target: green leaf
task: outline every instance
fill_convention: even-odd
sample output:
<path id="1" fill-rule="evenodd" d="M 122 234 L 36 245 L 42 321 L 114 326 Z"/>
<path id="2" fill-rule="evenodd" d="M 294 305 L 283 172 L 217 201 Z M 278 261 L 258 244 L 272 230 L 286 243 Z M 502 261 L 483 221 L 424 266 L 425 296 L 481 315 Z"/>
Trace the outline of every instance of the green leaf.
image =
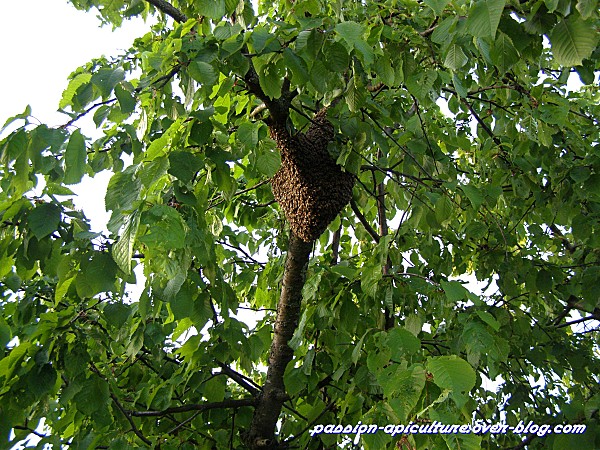
<path id="1" fill-rule="evenodd" d="M 504 0 L 478 0 L 471 8 L 467 20 L 467 31 L 475 37 L 495 37 L 496 32 L 503 12 L 506 1 Z"/>
<path id="2" fill-rule="evenodd" d="M 73 99 L 79 88 L 83 85 L 90 82 L 92 78 L 92 75 L 88 73 L 84 73 L 78 75 L 70 81 L 67 87 L 63 92 L 62 97 L 59 103 L 59 108 L 63 109 L 67 106 L 72 105 Z"/>
<path id="3" fill-rule="evenodd" d="M 390 87 L 394 86 L 395 80 L 395 72 L 391 64 L 391 60 L 385 56 L 378 58 L 373 67 L 373 69 L 381 80 L 386 86 Z"/>
<path id="4" fill-rule="evenodd" d="M 490 54 L 493 63 L 498 69 L 501 75 L 502 74 L 506 73 L 513 65 L 519 61 L 519 54 L 510 37 L 500 31 L 491 49 Z"/>
<path id="5" fill-rule="evenodd" d="M 104 292 L 108 292 L 114 290 L 118 267 L 109 253 L 103 252 L 98 252 L 93 255 L 91 259 L 82 262 L 80 271 L 75 281 L 78 295 L 83 298 L 90 298 L 99 293 Z"/>
<path id="6" fill-rule="evenodd" d="M 260 127 L 260 123 L 247 122 L 243 122 L 239 127 L 236 133 L 238 140 L 243 144 L 245 148 L 250 149 L 254 149 L 258 142 L 258 132 Z"/>
<path id="7" fill-rule="evenodd" d="M 402 368 L 399 364 L 391 364 L 377 375 L 377 381 L 381 386 L 390 406 L 398 418 L 400 422 L 406 421 L 409 416 L 417 404 L 425 386 L 426 380 L 426 373 L 422 366 L 418 365 L 413 366 L 407 369 Z"/>
<path id="8" fill-rule="evenodd" d="M 459 187 L 465 194 L 472 204 L 476 211 L 483 203 L 485 198 L 484 195 L 479 188 L 471 185 L 463 185 Z"/>
<path id="9" fill-rule="evenodd" d="M 192 126 L 190 131 L 189 138 L 190 143 L 195 145 L 200 146 L 207 144 L 211 141 L 211 137 L 213 130 L 213 125 L 210 119 L 199 122 L 195 122 Z"/>
<path id="10" fill-rule="evenodd" d="M 189 183 L 200 169 L 204 166 L 203 160 L 198 156 L 188 151 L 174 151 L 169 154 L 169 166 L 168 173 L 174 176 L 185 183 Z"/>
<path id="11" fill-rule="evenodd" d="M 551 43 L 553 55 L 556 60 L 560 65 L 568 67 L 580 65 L 584 59 L 590 57 L 596 46 L 598 39 L 598 34 L 592 24 L 584 21 L 577 15 L 573 15 L 568 18 L 562 20 L 556 24 L 549 37 Z"/>
<path id="12" fill-rule="evenodd" d="M 589 19 L 597 11 L 598 5 L 597 6 L 598 0 L 579 0 L 577 3 L 576 8 L 579 12 L 582 18 L 585 20 Z"/>
<path id="13" fill-rule="evenodd" d="M 446 281 L 442 280 L 441 285 L 444 291 L 449 302 L 454 303 L 461 300 L 466 300 L 469 291 L 458 281 Z"/>
<path id="14" fill-rule="evenodd" d="M 364 342 L 364 340 L 368 333 L 368 331 L 363 334 L 363 335 L 353 349 L 351 359 L 352 357 L 352 363 L 357 364 L 361 354 Z"/>
<path id="15" fill-rule="evenodd" d="M 272 177 L 277 171 L 281 165 L 281 158 L 279 152 L 275 151 L 272 149 L 264 149 L 263 146 L 260 146 L 256 162 L 256 168 L 263 174 L 268 177 Z"/>
<path id="16" fill-rule="evenodd" d="M 325 59 L 328 67 L 331 71 L 339 72 L 343 72 L 348 69 L 350 62 L 350 57 L 346 48 L 341 44 L 337 42 L 332 42 L 324 48 Z M 389 65 L 389 60 L 386 58 L 385 59 Z"/>
<path id="17" fill-rule="evenodd" d="M 79 183 L 85 173 L 87 157 L 87 151 L 84 137 L 78 129 L 73 132 L 66 148 L 64 157 L 65 161 L 65 170 L 64 183 L 69 185 Z"/>
<path id="18" fill-rule="evenodd" d="M 115 94 L 118 100 L 120 107 L 121 111 L 125 114 L 130 114 L 135 110 L 136 102 L 134 97 L 131 92 L 127 90 L 119 84 L 115 88 Z"/>
<path id="19" fill-rule="evenodd" d="M 296 55 L 290 48 L 285 48 L 283 52 L 283 59 L 285 63 L 287 68 L 291 71 L 292 75 L 292 81 L 294 84 L 301 85 L 306 83 L 309 79 L 309 74 L 307 66 L 304 60 Z"/>
<path id="20" fill-rule="evenodd" d="M 112 303 L 107 305 L 103 310 L 103 313 L 106 319 L 107 323 L 110 327 L 118 329 L 124 326 L 132 312 L 131 306 L 121 303 Z"/>
<path id="21" fill-rule="evenodd" d="M 5 130 L 7 126 L 18 120 L 26 120 L 30 117 L 31 113 L 31 106 L 27 105 L 23 113 L 10 117 L 6 120 L 3 126 L 0 130 L 0 133 Z"/>
<path id="22" fill-rule="evenodd" d="M 132 209 L 134 202 L 138 199 L 141 189 L 141 181 L 135 175 L 136 166 L 130 166 L 125 171 L 114 174 L 109 182 L 105 198 L 105 206 L 106 210 L 119 211 L 127 211 Z"/>
<path id="23" fill-rule="evenodd" d="M 335 30 L 347 43 L 350 47 L 354 47 L 356 43 L 361 41 L 364 31 L 362 25 L 356 22 L 352 21 L 347 21 L 336 24 Z"/>
<path id="24" fill-rule="evenodd" d="M 101 94 L 104 99 L 108 98 L 117 84 L 125 79 L 125 71 L 120 67 L 113 69 L 100 69 L 96 74 L 92 75 L 91 82 L 100 89 Z"/>
<path id="25" fill-rule="evenodd" d="M 468 61 L 467 57 L 460 46 L 456 44 L 452 44 L 449 48 L 445 58 L 444 65 L 449 68 L 453 70 L 459 69 L 465 65 Z"/>
<path id="26" fill-rule="evenodd" d="M 552 289 L 553 285 L 553 279 L 552 275 L 548 270 L 542 269 L 537 273 L 536 280 L 536 285 L 538 289 L 542 292 L 550 293 Z"/>
<path id="27" fill-rule="evenodd" d="M 2 317 L 0 317 L 0 348 L 5 348 L 5 346 L 9 343 L 12 338 L 12 331 L 10 327 Z"/>
<path id="28" fill-rule="evenodd" d="M 432 89 L 435 82 L 437 78 L 437 73 L 431 70 L 426 72 L 419 72 L 413 75 L 409 76 L 406 82 L 406 86 L 410 93 L 414 95 L 418 100 L 425 101 L 429 93 Z"/>
<path id="29" fill-rule="evenodd" d="M 428 6 L 434 11 L 437 16 L 441 16 L 444 10 L 444 9 L 449 2 L 449 0 L 425 0 L 424 3 Z"/>
<path id="30" fill-rule="evenodd" d="M 406 353 L 413 354 L 417 353 L 421 347 L 421 341 L 410 332 L 404 328 L 395 327 L 388 332 L 387 341 L 387 346 L 392 350 L 391 357 L 395 360 L 399 360 L 404 357 Z"/>
<path id="31" fill-rule="evenodd" d="M 354 76 L 349 80 L 345 94 L 345 99 L 349 109 L 352 112 L 358 112 L 363 105 L 365 98 L 364 89 L 357 85 Z"/>
<path id="32" fill-rule="evenodd" d="M 266 53 L 279 50 L 281 46 L 275 35 L 271 34 L 267 29 L 261 26 L 256 26 L 251 35 L 251 41 L 253 46 L 256 53 Z"/>
<path id="33" fill-rule="evenodd" d="M 319 92 L 325 93 L 328 89 L 327 80 L 331 75 L 324 63 L 319 60 L 315 60 L 313 64 L 310 74 L 310 79 L 311 83 L 315 88 Z"/>
<path id="34" fill-rule="evenodd" d="M 281 95 L 281 90 L 283 83 L 283 78 L 274 64 L 266 64 L 260 72 L 259 75 L 259 83 L 265 94 L 272 99 L 278 99 Z"/>
<path id="35" fill-rule="evenodd" d="M 45 364 L 38 368 L 33 370 L 38 373 L 30 372 L 28 378 L 30 391 L 37 397 L 39 397 L 49 392 L 55 385 L 57 380 L 58 374 L 51 364 Z"/>
<path id="36" fill-rule="evenodd" d="M 493 315 L 486 311 L 476 311 L 477 315 L 496 332 L 499 331 L 500 327 L 500 323 L 495 319 Z"/>
<path id="37" fill-rule="evenodd" d="M 61 217 L 61 211 L 60 207 L 52 203 L 43 203 L 38 205 L 29 213 L 28 220 L 28 224 L 29 228 L 38 240 L 39 240 L 49 235 L 58 229 Z"/>
<path id="38" fill-rule="evenodd" d="M 122 271 L 127 274 L 131 274 L 131 263 L 133 252 L 133 246 L 139 225 L 139 211 L 135 211 L 127 217 L 125 221 L 125 226 L 122 234 L 116 243 L 112 246 L 112 255 L 114 260 Z"/>
<path id="39" fill-rule="evenodd" d="M 200 16 L 204 16 L 215 20 L 219 20 L 225 15 L 226 11 L 225 0 L 197 0 L 196 5 L 197 9 Z"/>
<path id="40" fill-rule="evenodd" d="M 350 49 L 354 48 L 362 55 L 364 64 L 368 66 L 373 62 L 374 54 L 372 49 L 362 37 L 364 33 L 364 29 L 362 25 L 353 21 L 340 22 L 335 26 L 335 30 L 346 43 Z"/>
<path id="41" fill-rule="evenodd" d="M 431 358 L 427 363 L 427 369 L 432 373 L 434 383 L 442 389 L 449 389 L 458 392 L 468 392 L 475 386 L 476 376 L 474 369 L 468 362 L 454 355 L 450 356 L 440 356 Z"/>
<path id="42" fill-rule="evenodd" d="M 203 61 L 192 61 L 188 67 L 189 74 L 192 78 L 203 86 L 210 87 L 217 83 L 218 78 L 218 74 L 214 67 L 210 64 Z"/>
<path id="43" fill-rule="evenodd" d="M 98 376 L 88 378 L 74 398 L 74 400 L 78 410 L 87 415 L 90 415 L 106 406 L 110 400 L 108 384 Z"/>
<path id="44" fill-rule="evenodd" d="M 142 222 L 148 226 L 147 233 L 143 236 L 139 237 L 139 241 L 145 244 L 159 249 L 168 250 L 183 248 L 186 234 L 184 224 L 181 216 L 176 210 L 165 205 L 155 205 L 142 215 Z"/>

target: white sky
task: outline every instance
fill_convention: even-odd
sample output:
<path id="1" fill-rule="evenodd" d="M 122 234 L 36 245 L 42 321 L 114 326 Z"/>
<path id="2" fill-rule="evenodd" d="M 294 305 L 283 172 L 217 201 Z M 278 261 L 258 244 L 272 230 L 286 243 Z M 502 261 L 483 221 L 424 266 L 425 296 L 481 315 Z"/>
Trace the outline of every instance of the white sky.
<path id="1" fill-rule="evenodd" d="M 67 78 L 70 73 L 93 58 L 105 55 L 117 55 L 130 46 L 135 38 L 147 33 L 150 26 L 141 20 L 126 21 L 121 28 L 114 31 L 109 27 L 100 27 L 96 14 L 78 11 L 65 0 L 22 0 L 14 1 L 2 0 L 0 4 L 0 59 L 2 66 L 0 73 L 0 128 L 9 117 L 23 112 L 28 103 L 32 108 L 32 115 L 42 123 L 52 126 L 58 126 L 67 122 L 69 117 L 57 112 L 59 101 L 67 84 Z M 91 180 L 86 176 L 80 185 L 73 189 L 78 193 L 84 194 L 84 198 L 74 198 L 76 205 L 83 210 L 92 223 L 93 231 L 102 231 L 109 217 L 104 208 L 104 195 L 110 175 L 106 170 Z M 84 128 L 83 133 L 89 136 L 94 130 Z"/>

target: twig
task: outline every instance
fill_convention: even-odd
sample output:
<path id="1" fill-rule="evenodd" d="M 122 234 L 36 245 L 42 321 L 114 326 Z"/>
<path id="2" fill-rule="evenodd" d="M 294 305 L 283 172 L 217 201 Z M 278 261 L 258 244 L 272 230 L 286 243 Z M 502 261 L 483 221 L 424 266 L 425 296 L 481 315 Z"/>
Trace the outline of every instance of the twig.
<path id="1" fill-rule="evenodd" d="M 24 426 L 19 426 L 17 425 L 12 427 L 16 430 L 28 431 L 27 432 L 36 436 L 40 438 L 48 438 L 49 436 L 45 434 L 38 432 L 35 430 L 31 428 Z"/>
<path id="2" fill-rule="evenodd" d="M 599 318 L 594 315 L 590 315 L 590 316 L 585 317 L 568 322 L 556 326 L 557 329 L 566 327 L 580 323 L 591 320 L 599 320 L 597 319 Z"/>
<path id="3" fill-rule="evenodd" d="M 121 404 L 116 396 L 112 392 L 110 395 L 113 401 L 117 407 L 125 417 L 131 426 L 133 431 L 146 445 L 151 446 L 152 442 L 143 435 L 139 430 L 135 424 L 132 418 L 132 413 L 125 410 Z"/>
<path id="4" fill-rule="evenodd" d="M 410 157 L 420 170 L 429 177 L 432 178 L 432 175 L 428 173 L 428 172 L 424 167 L 407 149 L 403 147 L 391 133 L 383 127 L 379 123 L 369 112 L 362 108 L 362 112 L 382 131 L 383 131 L 386 136 L 405 154 Z"/>
<path id="5" fill-rule="evenodd" d="M 62 129 L 65 129 L 70 126 L 93 110 L 101 106 L 113 103 L 117 100 L 117 98 L 113 98 L 105 101 L 96 103 L 91 106 L 79 114 L 63 125 L 58 128 Z"/>
<path id="6" fill-rule="evenodd" d="M 553 234 L 557 236 L 561 241 L 565 248 L 572 254 L 574 253 L 577 247 L 577 246 L 570 242 L 556 225 L 557 224 L 553 224 L 549 226 L 549 227 Z"/>
<path id="7" fill-rule="evenodd" d="M 242 387 L 251 393 L 255 397 L 260 394 L 261 390 L 259 386 L 252 380 L 239 373 L 230 367 L 220 361 L 216 361 L 219 366 L 224 374 L 228 376 Z"/>
<path id="8" fill-rule="evenodd" d="M 180 23 L 187 22 L 188 18 L 183 12 L 176 8 L 168 2 L 164 0 L 145 0 L 149 3 L 155 7 L 160 11 L 174 19 L 175 21 Z"/>
<path id="9" fill-rule="evenodd" d="M 231 399 L 218 402 L 198 404 L 192 404 L 168 408 L 161 411 L 126 411 L 130 416 L 141 417 L 161 417 L 170 414 L 182 413 L 192 411 L 199 411 L 201 412 L 216 409 L 236 408 L 250 406 L 255 406 L 256 402 L 255 398 L 250 398 L 246 399 Z"/>
<path id="10" fill-rule="evenodd" d="M 495 136 L 493 132 L 489 127 L 483 120 L 474 110 L 471 104 L 467 100 L 463 98 L 462 101 L 467 107 L 472 115 L 485 131 L 492 139 L 496 145 L 501 146 L 501 142 L 499 138 Z"/>
<path id="11" fill-rule="evenodd" d="M 505 450 L 521 450 L 526 448 L 537 436 L 536 434 L 529 434 L 526 438 L 517 445 Z"/>
<path id="12" fill-rule="evenodd" d="M 217 239 L 217 243 L 227 247 L 231 248 L 240 252 L 247 258 L 254 263 L 263 266 L 266 264 L 259 261 L 254 258 L 247 252 L 239 246 L 235 246 L 224 241 L 218 240 Z"/>
<path id="13" fill-rule="evenodd" d="M 324 414 L 332 409 L 335 405 L 335 401 L 331 401 L 323 410 L 319 415 L 312 420 L 306 427 L 289 439 L 285 440 L 284 443 L 288 443 L 292 442 L 302 436 L 306 432 L 312 428 L 321 418 Z"/>
<path id="14" fill-rule="evenodd" d="M 366 218 L 358 208 L 358 206 L 354 200 L 351 200 L 350 204 L 351 208 L 357 217 L 368 233 L 372 236 L 376 243 L 379 243 L 380 239 L 379 235 L 368 222 Z"/>
<path id="15" fill-rule="evenodd" d="M 261 186 L 270 182 L 269 178 L 268 180 L 264 180 L 256 184 L 251 187 L 235 193 L 234 196 L 238 196 L 245 193 L 249 192 L 256 189 Z"/>
<path id="16" fill-rule="evenodd" d="M 181 428 L 194 419 L 200 414 L 201 414 L 201 411 L 198 411 L 190 417 L 180 423 L 178 423 L 175 427 L 168 431 L 167 430 L 167 434 L 172 434 L 174 433 Z"/>

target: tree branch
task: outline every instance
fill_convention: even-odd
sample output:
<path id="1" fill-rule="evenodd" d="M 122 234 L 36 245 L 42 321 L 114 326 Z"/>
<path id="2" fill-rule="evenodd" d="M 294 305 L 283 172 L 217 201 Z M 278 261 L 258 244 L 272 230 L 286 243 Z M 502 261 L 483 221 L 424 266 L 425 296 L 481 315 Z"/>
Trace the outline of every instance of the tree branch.
<path id="1" fill-rule="evenodd" d="M 379 226 L 379 236 L 383 237 L 388 235 L 389 230 L 388 229 L 385 199 L 385 185 L 383 180 L 376 185 L 377 199 L 376 197 Z M 386 331 L 394 327 L 394 322 L 393 311 L 391 311 L 387 305 L 384 305 L 385 324 L 384 326 Z M 391 261 L 388 254 L 387 260 L 382 268 L 383 277 L 388 276 L 391 268 Z M 382 156 L 380 148 L 377 155 L 379 160 Z M 373 179 L 375 180 L 375 174 L 372 172 Z"/>
<path id="2" fill-rule="evenodd" d="M 125 417 L 129 423 L 131 427 L 133 432 L 148 446 L 152 446 L 152 442 L 141 433 L 134 422 L 131 416 L 134 415 L 130 412 L 126 411 L 119 401 L 117 397 L 112 393 L 110 395 L 113 401 L 117 407 Z"/>
<path id="3" fill-rule="evenodd" d="M 375 242 L 379 243 L 380 239 L 379 235 L 373 228 L 362 213 L 358 208 L 358 206 L 354 200 L 352 199 L 350 203 L 351 208 L 354 213 L 361 223 L 365 228 L 369 235 L 371 235 Z"/>
<path id="4" fill-rule="evenodd" d="M 273 449 L 278 447 L 275 437 L 275 430 L 283 404 L 288 398 L 284 383 L 284 374 L 287 366 L 293 357 L 293 351 L 288 344 L 297 328 L 301 312 L 302 296 L 302 289 L 306 276 L 306 270 L 314 242 L 304 242 L 292 232 L 289 241 L 280 298 L 277 309 L 277 316 L 274 327 L 274 334 L 270 350 L 266 380 L 263 386 L 262 393 L 259 397 L 250 428 L 243 438 L 247 446 L 254 450 L 263 449 Z"/>
<path id="5" fill-rule="evenodd" d="M 549 228 L 553 233 L 556 236 L 560 239 L 563 245 L 571 255 L 574 253 L 577 247 L 577 246 L 572 243 L 568 240 L 557 226 L 556 224 L 553 224 L 549 226 Z"/>
<path id="6" fill-rule="evenodd" d="M 252 394 L 253 397 L 257 397 L 260 393 L 260 388 L 254 384 L 254 382 L 241 374 L 237 372 L 225 364 L 219 361 L 216 361 L 223 373 L 239 384 L 242 387 Z"/>
<path id="7" fill-rule="evenodd" d="M 199 404 L 192 404 L 168 408 L 161 411 L 125 411 L 129 416 L 140 417 L 161 417 L 169 414 L 182 413 L 192 411 L 198 411 L 202 412 L 214 409 L 220 409 L 235 408 L 251 406 L 255 406 L 256 401 L 253 397 L 248 399 L 234 399 L 224 400 L 220 402 L 216 402 Z"/>
<path id="8" fill-rule="evenodd" d="M 174 19 L 177 22 L 185 22 L 189 19 L 183 12 L 176 8 L 168 2 L 164 0 L 145 0 L 149 3 L 154 6 L 158 10 Z"/>
<path id="9" fill-rule="evenodd" d="M 470 112 L 476 120 L 485 131 L 492 139 L 496 145 L 500 146 L 501 142 L 499 138 L 495 136 L 491 129 L 474 110 L 471 104 L 467 100 L 463 98 L 462 102 L 466 105 Z"/>
<path id="10" fill-rule="evenodd" d="M 117 98 L 113 98 L 108 100 L 96 103 L 92 105 L 82 112 L 63 125 L 58 128 L 63 129 L 65 129 L 70 126 L 93 110 L 101 106 L 106 105 L 113 103 L 117 100 Z"/>

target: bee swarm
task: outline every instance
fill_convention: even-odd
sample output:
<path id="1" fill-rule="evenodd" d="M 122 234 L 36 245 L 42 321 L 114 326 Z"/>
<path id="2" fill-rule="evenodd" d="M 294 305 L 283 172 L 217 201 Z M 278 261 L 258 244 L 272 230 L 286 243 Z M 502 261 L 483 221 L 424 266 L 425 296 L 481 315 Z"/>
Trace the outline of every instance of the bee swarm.
<path id="1" fill-rule="evenodd" d="M 292 231 L 302 240 L 310 242 L 318 238 L 326 229 L 329 224 L 350 201 L 355 178 L 352 174 L 344 171 L 329 154 L 327 148 L 334 135 L 333 125 L 326 118 L 327 107 L 316 114 L 307 132 L 291 136 L 283 124 L 274 124 L 270 126 L 270 132 L 280 151 L 282 164 L 271 180 L 273 194 L 283 210 Z"/>

